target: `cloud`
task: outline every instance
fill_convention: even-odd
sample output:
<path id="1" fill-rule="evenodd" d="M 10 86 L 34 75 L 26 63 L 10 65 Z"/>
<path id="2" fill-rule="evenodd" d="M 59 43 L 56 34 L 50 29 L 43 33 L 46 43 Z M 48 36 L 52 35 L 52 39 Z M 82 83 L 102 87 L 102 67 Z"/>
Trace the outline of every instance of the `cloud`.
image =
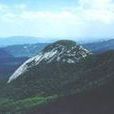
<path id="1" fill-rule="evenodd" d="M 79 3 L 79 9 L 81 9 L 77 11 L 81 13 L 80 14 L 83 18 L 84 19 L 90 21 L 97 21 L 102 22 L 107 24 L 108 23 L 113 22 L 114 16 L 114 2 L 113 4 L 112 0 L 80 0 Z"/>
<path id="2" fill-rule="evenodd" d="M 2 18 L 0 19 L 0 23 L 4 24 L 4 26 L 11 26 L 12 32 L 10 31 L 13 35 L 14 33 L 28 35 L 42 36 L 46 37 L 46 36 L 50 37 L 57 36 L 62 36 L 81 37 L 92 36 L 97 37 L 106 36 L 104 35 L 110 36 L 114 36 L 114 33 L 110 32 L 109 33 L 109 28 L 111 32 L 112 31 L 114 23 L 114 2 L 111 0 L 79 0 L 78 5 L 77 5 L 74 7 L 72 6 L 68 8 L 62 8 L 62 10 L 57 12 L 53 11 L 47 11 L 35 10 L 35 11 L 30 9 L 26 4 L 20 4 L 12 6 L 9 6 L 4 4 L 0 4 L 0 15 Z M 104 33 L 103 31 L 104 29 Z"/>
<path id="3" fill-rule="evenodd" d="M 81 7 L 91 8 L 100 9 L 109 8 L 112 3 L 112 0 L 79 0 L 79 5 L 80 3 Z"/>

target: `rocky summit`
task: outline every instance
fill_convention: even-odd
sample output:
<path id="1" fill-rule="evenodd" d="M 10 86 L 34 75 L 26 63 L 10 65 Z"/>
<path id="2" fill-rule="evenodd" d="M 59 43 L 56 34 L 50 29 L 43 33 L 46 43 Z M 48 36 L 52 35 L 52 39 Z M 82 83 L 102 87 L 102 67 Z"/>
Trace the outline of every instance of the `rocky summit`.
<path id="1" fill-rule="evenodd" d="M 86 57 L 91 54 L 90 52 L 81 46 L 76 44 L 76 42 L 68 40 L 61 40 L 59 41 L 58 41 L 49 45 L 45 48 L 37 55 L 36 56 L 29 59 L 16 70 L 13 75 L 9 78 L 8 83 L 9 83 L 13 80 L 20 76 L 22 74 L 29 70 L 31 68 L 35 66 L 43 64 L 56 63 L 63 63 L 74 64 L 80 62 L 80 60 Z"/>

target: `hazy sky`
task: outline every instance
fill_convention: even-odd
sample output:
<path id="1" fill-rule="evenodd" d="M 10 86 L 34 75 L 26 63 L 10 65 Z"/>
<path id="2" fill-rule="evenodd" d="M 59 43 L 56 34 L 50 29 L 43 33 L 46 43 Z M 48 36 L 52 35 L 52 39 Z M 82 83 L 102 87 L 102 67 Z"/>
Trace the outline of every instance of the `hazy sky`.
<path id="1" fill-rule="evenodd" d="M 97 39 L 110 38 L 114 38 L 114 0 L 0 0 L 0 37 L 13 36 L 33 36 L 49 38 L 69 38 L 73 39 L 73 38 L 78 40 L 81 39 L 88 39 L 86 38 L 93 39 Z"/>

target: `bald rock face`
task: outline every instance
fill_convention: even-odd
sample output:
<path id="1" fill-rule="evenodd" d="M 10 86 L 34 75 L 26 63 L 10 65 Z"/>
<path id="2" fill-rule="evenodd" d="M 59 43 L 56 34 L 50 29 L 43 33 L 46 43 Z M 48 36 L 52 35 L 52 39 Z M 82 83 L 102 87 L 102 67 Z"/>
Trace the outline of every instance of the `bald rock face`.
<path id="1" fill-rule="evenodd" d="M 88 50 L 84 49 L 83 47 L 76 44 L 76 42 L 68 40 L 60 40 L 62 41 L 58 41 L 52 44 L 51 44 L 44 49 L 37 55 L 29 59 L 19 67 L 9 79 L 8 82 L 9 83 L 17 78 L 27 71 L 31 68 L 36 66 L 37 67 L 38 65 L 47 64 L 54 63 L 58 63 L 65 64 L 63 63 L 71 64 L 75 64 L 81 61 L 81 59 L 85 58 L 86 57 L 91 54 Z"/>

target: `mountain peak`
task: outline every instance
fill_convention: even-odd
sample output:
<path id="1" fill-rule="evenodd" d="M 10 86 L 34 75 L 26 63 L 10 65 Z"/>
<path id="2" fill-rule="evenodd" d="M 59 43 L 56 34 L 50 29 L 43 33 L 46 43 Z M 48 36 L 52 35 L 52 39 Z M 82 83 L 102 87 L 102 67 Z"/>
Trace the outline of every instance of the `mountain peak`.
<path id="1" fill-rule="evenodd" d="M 68 49 L 73 47 L 76 46 L 76 42 L 75 42 L 71 40 L 58 40 L 60 41 L 56 41 L 56 42 L 49 45 L 43 50 L 44 52 L 49 51 L 54 48 L 60 46 L 62 46 L 63 48 L 63 46 Z"/>
<path id="2" fill-rule="evenodd" d="M 58 44 L 66 46 L 75 46 L 76 44 L 76 42 L 71 40 L 60 40 L 58 41 L 57 41 L 53 44 Z"/>
<path id="3" fill-rule="evenodd" d="M 10 78 L 8 82 L 10 82 L 15 79 L 19 76 L 21 75 L 33 67 L 37 67 L 39 65 L 53 63 L 65 64 L 63 63 L 71 64 L 75 64 L 80 62 L 80 60 L 88 56 L 90 53 L 89 51 L 85 49 L 81 46 L 77 45 L 76 42 L 68 40 L 61 40 L 59 41 L 58 41 L 49 45 L 45 48 L 37 55 L 36 56 L 31 58 L 28 60 L 22 65 L 18 68 Z"/>

